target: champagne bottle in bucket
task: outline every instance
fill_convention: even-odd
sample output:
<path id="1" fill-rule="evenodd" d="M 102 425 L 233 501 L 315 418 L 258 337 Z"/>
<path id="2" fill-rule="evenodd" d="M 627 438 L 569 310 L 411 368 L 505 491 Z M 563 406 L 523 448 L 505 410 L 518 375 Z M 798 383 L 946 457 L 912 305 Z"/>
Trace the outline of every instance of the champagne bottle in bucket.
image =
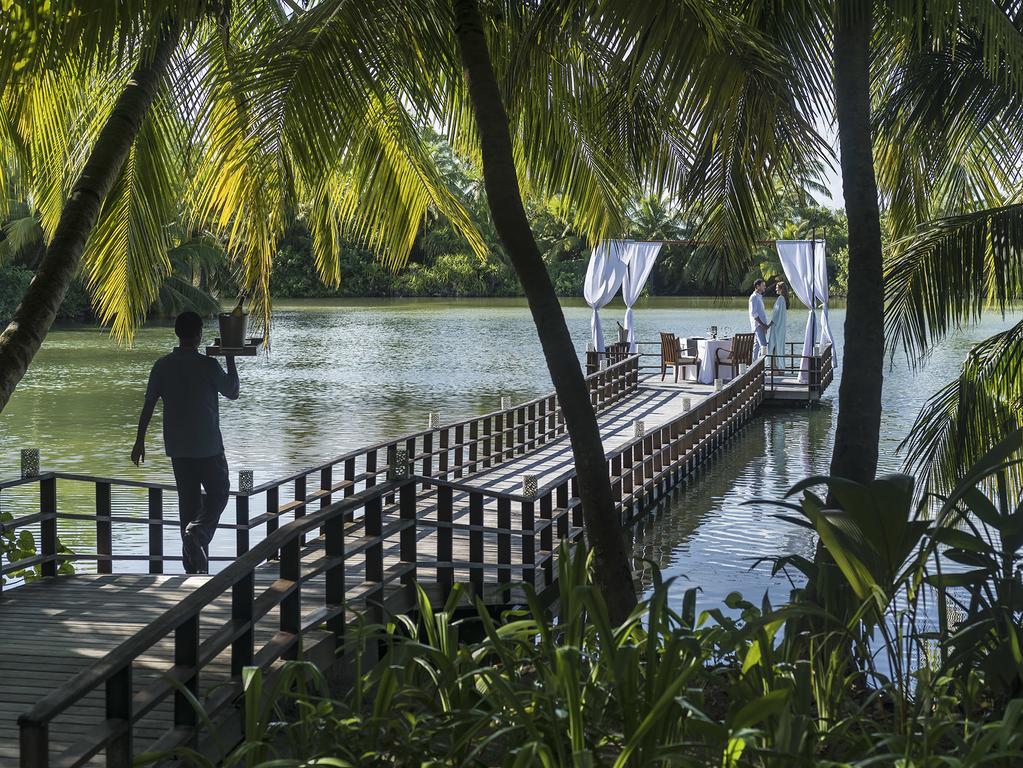
<path id="1" fill-rule="evenodd" d="M 224 348 L 238 349 L 244 347 L 246 341 L 247 325 L 247 314 L 244 310 L 243 305 L 246 296 L 244 290 L 240 295 L 236 306 L 230 313 L 219 313 L 219 322 L 221 345 Z"/>

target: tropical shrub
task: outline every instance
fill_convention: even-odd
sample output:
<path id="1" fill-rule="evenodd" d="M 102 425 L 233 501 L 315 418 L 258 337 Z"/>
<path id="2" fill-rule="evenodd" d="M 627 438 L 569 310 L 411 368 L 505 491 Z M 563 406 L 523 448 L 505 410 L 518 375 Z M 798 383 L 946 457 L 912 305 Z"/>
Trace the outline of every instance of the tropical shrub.
<path id="1" fill-rule="evenodd" d="M 356 674 L 350 686 L 329 680 L 309 663 L 290 663 L 271 682 L 253 668 L 244 673 L 246 728 L 242 745 L 223 745 L 225 765 L 438 766 L 707 766 L 772 768 L 786 766 L 1013 766 L 1023 764 L 1023 663 L 1019 651 L 1023 499 L 1010 500 L 1002 478 L 1023 438 L 1017 433 L 968 471 L 967 480 L 945 499 L 920 498 L 912 478 L 895 474 L 864 485 L 818 476 L 792 487 L 782 517 L 817 531 L 833 563 L 826 579 L 807 559 L 792 554 L 775 559 L 775 569 L 795 567 L 810 576 L 817 593 L 796 588 L 789 603 L 776 607 L 765 597 L 758 606 L 733 592 L 721 606 L 696 614 L 696 587 L 678 594 L 661 579 L 625 624 L 612 627 L 600 593 L 593 586 L 585 549 L 561 549 L 556 615 L 525 586 L 525 604 L 496 618 L 479 600 L 471 605 L 459 584 L 438 611 L 420 589 L 417 611 L 379 625 L 362 625 L 347 635 L 344 666 Z M 382 649 L 382 660 L 364 672 L 369 657 Z M 812 489 L 825 487 L 834 505 Z M 212 765 L 209 759 L 190 753 L 194 762 Z M 958 607 L 953 621 L 944 606 Z"/>

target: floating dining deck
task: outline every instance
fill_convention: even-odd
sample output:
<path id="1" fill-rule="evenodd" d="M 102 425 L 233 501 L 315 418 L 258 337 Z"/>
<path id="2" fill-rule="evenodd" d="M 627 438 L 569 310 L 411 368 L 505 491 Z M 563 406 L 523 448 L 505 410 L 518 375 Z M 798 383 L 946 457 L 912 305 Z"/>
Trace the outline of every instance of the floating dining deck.
<path id="1" fill-rule="evenodd" d="M 9 578 L 31 567 L 43 577 L 0 592 L 0 766 L 127 766 L 142 752 L 193 745 L 214 756 L 239 735 L 241 670 L 254 664 L 272 673 L 284 659 L 309 658 L 326 668 L 347 661 L 339 651 L 354 622 L 414 609 L 414 583 L 421 584 L 433 602 L 443 601 L 457 581 L 494 606 L 519 600 L 523 584 L 532 585 L 543 601 L 554 599 L 558 542 L 583 536 L 572 451 L 555 394 L 352 452 L 320 465 L 233 495 L 221 527 L 234 531 L 234 556 L 213 559 L 215 575 L 189 576 L 164 572 L 180 568 L 180 556 L 163 552 L 164 530 L 179 525 L 164 501 L 174 495 L 172 486 L 64 473 L 48 473 L 0 483 L 0 511 L 6 501 L 31 499 L 32 511 L 2 523 L 5 531 L 32 530 L 39 553 L 15 563 L 0 563 L 0 572 Z M 638 355 L 631 355 L 586 377 L 604 445 L 617 510 L 626 529 L 635 526 L 676 484 L 728 443 L 757 410 L 769 391 L 762 360 L 720 388 L 644 375 Z M 95 525 L 95 551 L 70 553 L 59 546 L 60 525 L 66 521 Z M 217 724 L 216 734 L 207 733 L 184 692 L 194 694 Z M 58 504 L 71 488 L 87 490 L 95 508 Z M 132 529 L 136 544 L 115 549 L 114 526 Z M 60 574 L 64 562 L 75 562 L 76 574 Z"/>

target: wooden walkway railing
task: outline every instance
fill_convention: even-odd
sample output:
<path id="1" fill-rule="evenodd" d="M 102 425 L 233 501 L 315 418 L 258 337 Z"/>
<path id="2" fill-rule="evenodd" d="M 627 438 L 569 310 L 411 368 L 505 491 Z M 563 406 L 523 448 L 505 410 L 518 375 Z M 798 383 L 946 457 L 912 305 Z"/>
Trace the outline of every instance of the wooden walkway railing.
<path id="1" fill-rule="evenodd" d="M 210 561 L 229 562 L 249 550 L 252 535 L 263 529 L 268 536 L 287 518 L 296 519 L 382 481 L 395 457 L 404 455 L 418 473 L 428 478 L 459 479 L 496 466 L 567 434 L 558 398 L 553 393 L 537 399 L 463 421 L 443 425 L 346 453 L 322 464 L 255 486 L 249 491 L 231 490 L 234 507 L 234 522 L 222 522 L 218 528 L 236 531 L 234 556 L 212 556 Z M 27 569 L 37 569 L 42 576 L 55 576 L 62 561 L 95 561 L 98 573 L 111 573 L 113 563 L 148 563 L 148 573 L 161 574 L 166 562 L 180 562 L 180 556 L 164 554 L 164 528 L 179 528 L 178 517 L 166 515 L 165 492 L 176 492 L 173 485 L 61 472 L 48 472 L 35 476 L 0 482 L 0 510 L 7 495 L 36 491 L 38 511 L 0 522 L 0 531 L 31 530 L 37 542 L 37 555 L 13 562 L 0 562 L 0 576 L 12 577 Z M 638 358 L 634 356 L 586 378 L 591 400 L 598 415 L 635 391 L 639 383 Z M 95 524 L 96 549 L 94 553 L 60 551 L 58 521 L 86 521 Z M 91 486 L 95 501 L 95 513 L 59 507 L 58 483 Z M 149 554 L 114 551 L 113 525 L 145 528 Z M 21 497 L 19 506 L 26 507 L 29 500 Z"/>
<path id="2" fill-rule="evenodd" d="M 531 494 L 501 492 L 474 484 L 472 475 L 565 435 L 557 399 L 550 396 L 481 417 L 429 430 L 348 454 L 312 469 L 234 495 L 236 540 L 237 558 L 127 641 L 41 700 L 19 718 L 21 766 L 82 766 L 103 751 L 107 766 L 130 766 L 136 753 L 132 727 L 167 701 L 174 701 L 164 735 L 147 750 L 198 744 L 200 725 L 186 692 L 197 696 L 204 677 L 225 675 L 203 703 L 212 718 L 238 706 L 243 667 L 271 668 L 277 661 L 302 655 L 332 663 L 351 622 L 363 611 L 380 620 L 385 611 L 405 611 L 413 608 L 412 580 L 431 581 L 441 600 L 455 580 L 466 580 L 477 594 L 507 590 L 524 581 L 542 594 L 556 583 L 556 543 L 583 536 L 574 469 L 567 470 Z M 39 512 L 7 522 L 8 526 L 42 525 L 39 555 L 2 566 L 4 574 L 39 565 L 45 576 L 54 576 L 64 559 L 95 560 L 104 573 L 113 562 L 142 560 L 158 575 L 167 559 L 160 548 L 163 526 L 178 524 L 163 514 L 163 486 L 50 472 L 39 477 L 0 484 L 3 493 L 31 482 L 39 485 Z M 623 525 L 631 528 L 674 485 L 726 443 L 756 409 L 765 394 L 763 361 L 690 409 L 607 452 L 608 470 Z M 587 378 L 596 409 L 606 409 L 638 392 L 638 356 L 633 356 Z M 68 708 L 102 690 L 105 711 L 78 742 L 51 755 L 53 725 Z M 59 553 L 57 522 L 63 519 L 94 519 L 97 533 L 96 553 Z M 92 483 L 96 490 L 96 515 L 58 510 L 56 482 Z M 148 528 L 149 556 L 114 552 L 109 529 L 116 523 Z M 111 489 L 120 485 L 145 492 L 150 506 L 142 519 L 112 513 Z M 145 668 L 144 684 L 139 685 L 141 657 L 172 638 L 174 655 L 162 677 Z M 250 516 L 250 499 L 266 497 L 266 511 Z M 249 536 L 257 525 L 265 526 L 265 536 L 253 545 Z M 294 488 L 293 499 L 281 502 L 281 488 Z"/>

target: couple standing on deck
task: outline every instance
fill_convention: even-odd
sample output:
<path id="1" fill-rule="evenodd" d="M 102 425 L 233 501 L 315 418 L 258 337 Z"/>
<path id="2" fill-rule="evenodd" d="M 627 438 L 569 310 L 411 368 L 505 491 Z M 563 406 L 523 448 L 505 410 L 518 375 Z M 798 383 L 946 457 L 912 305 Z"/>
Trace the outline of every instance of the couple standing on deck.
<path id="1" fill-rule="evenodd" d="M 777 367 L 775 361 L 785 353 L 785 341 L 787 314 L 788 288 L 784 282 L 778 281 L 775 286 L 776 297 L 770 321 L 767 317 L 763 296 L 767 289 L 767 282 L 763 279 L 756 279 L 748 304 L 751 329 L 754 334 L 753 360 L 764 355 L 771 357 L 771 367 Z"/>

